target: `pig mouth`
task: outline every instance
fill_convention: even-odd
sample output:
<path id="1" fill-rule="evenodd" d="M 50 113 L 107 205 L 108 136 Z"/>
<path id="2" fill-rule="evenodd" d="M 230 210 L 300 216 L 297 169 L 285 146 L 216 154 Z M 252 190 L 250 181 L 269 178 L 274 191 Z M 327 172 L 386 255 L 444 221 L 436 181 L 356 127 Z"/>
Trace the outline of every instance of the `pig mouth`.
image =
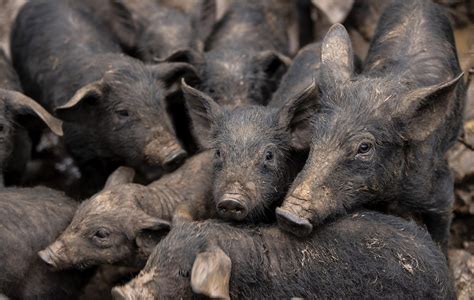
<path id="1" fill-rule="evenodd" d="M 249 202 L 249 197 L 239 193 L 227 193 L 222 196 L 220 200 L 217 204 L 217 210 L 219 215 L 223 218 L 229 220 L 240 221 L 244 220 L 247 216 L 249 212 L 248 206 L 245 204 Z"/>

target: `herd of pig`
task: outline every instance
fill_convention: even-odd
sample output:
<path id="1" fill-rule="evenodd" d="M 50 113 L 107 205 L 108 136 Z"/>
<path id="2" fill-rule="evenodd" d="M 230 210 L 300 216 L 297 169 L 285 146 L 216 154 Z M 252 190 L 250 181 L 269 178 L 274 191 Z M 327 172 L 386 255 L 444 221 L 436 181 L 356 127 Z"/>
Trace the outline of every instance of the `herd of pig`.
<path id="1" fill-rule="evenodd" d="M 302 1 L 260 0 L 232 0 L 219 18 L 215 0 L 174 1 L 170 0 L 106 0 L 102 1 L 36 0 L 24 3 L 11 25 L 8 54 L 0 51 L 0 299 L 77 299 L 98 268 L 105 265 L 127 266 L 137 271 L 108 292 L 116 299 L 261 298 L 375 298 L 452 299 L 456 296 L 446 256 L 454 197 L 452 176 L 445 155 L 462 134 L 465 82 L 458 60 L 451 25 L 444 8 L 428 0 L 388 1 L 374 33 L 366 59 L 356 56 L 348 33 L 342 24 L 333 24 L 322 39 L 308 44 L 294 54 L 290 30 L 305 25 L 296 5 Z M 46 128 L 59 137 L 80 171 L 80 192 L 73 195 L 45 187 L 21 187 L 19 181 Z"/>

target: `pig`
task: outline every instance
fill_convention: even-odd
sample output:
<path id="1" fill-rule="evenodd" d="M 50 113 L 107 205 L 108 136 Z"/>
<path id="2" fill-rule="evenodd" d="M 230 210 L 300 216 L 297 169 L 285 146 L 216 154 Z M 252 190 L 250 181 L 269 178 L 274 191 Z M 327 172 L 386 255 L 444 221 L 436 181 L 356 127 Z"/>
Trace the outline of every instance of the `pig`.
<path id="1" fill-rule="evenodd" d="M 190 158 L 184 165 L 175 171 L 146 186 L 131 183 L 134 175 L 133 169 L 122 167 L 111 174 L 103 191 L 82 203 L 77 210 L 70 224 L 56 241 L 40 252 L 42 259 L 54 269 L 86 268 L 102 264 L 117 264 L 134 267 L 143 267 L 154 246 L 167 234 L 170 228 L 170 222 L 175 209 L 180 203 L 190 201 L 204 201 L 210 194 L 210 180 L 212 169 L 211 161 L 212 153 L 204 152 Z"/>
<path id="2" fill-rule="evenodd" d="M 28 2 L 21 10 L 14 26 L 12 36 L 13 61 L 27 94 L 38 100 L 46 109 L 65 121 L 64 127 L 66 147 L 79 165 L 84 180 L 88 180 L 89 193 L 97 191 L 103 184 L 110 173 L 121 164 L 140 170 L 154 168 L 175 169 L 187 155 L 175 135 L 173 125 L 166 111 L 165 98 L 176 91 L 181 77 L 195 78 L 196 70 L 191 65 L 184 63 L 167 63 L 147 65 L 136 59 L 123 55 L 117 42 L 90 17 L 85 9 L 75 1 L 41 0 Z"/>
<path id="3" fill-rule="evenodd" d="M 211 31 L 215 22 L 216 6 L 215 0 L 204 0 L 186 1 L 191 3 L 190 7 L 181 7 L 172 2 L 160 0 L 131 1 L 123 0 L 111 0 L 112 20 L 111 25 L 112 29 L 126 49 L 135 52 L 139 58 L 147 62 L 157 62 L 166 61 L 172 54 L 184 49 L 191 49 L 202 52 L 204 48 L 204 42 Z"/>
<path id="4" fill-rule="evenodd" d="M 289 51 L 288 40 L 286 29 L 288 24 L 286 16 L 288 9 L 293 5 L 289 2 L 282 2 L 278 0 L 271 0 L 259 2 L 245 0 L 233 2 L 219 22 L 215 24 L 214 28 L 207 40 L 204 53 L 184 49 L 172 55 L 168 61 L 177 61 L 188 62 L 196 66 L 200 78 L 204 79 L 195 87 L 213 97 L 219 104 L 231 107 L 240 107 L 248 105 L 260 105 L 267 104 L 272 94 L 276 89 L 283 74 L 291 61 L 286 55 Z"/>
<path id="5" fill-rule="evenodd" d="M 455 294 L 445 257 L 426 232 L 415 224 L 397 217 L 369 211 L 361 211 L 343 217 L 322 227 L 307 238 L 302 239 L 280 231 L 275 224 L 261 227 L 247 226 L 233 226 L 214 220 L 175 224 L 166 238 L 156 247 L 140 275 L 124 286 L 115 288 L 111 291 L 115 299 L 189 299 L 200 296 L 223 299 L 256 299 L 261 298 L 282 299 L 291 297 L 326 299 L 367 298 L 371 299 L 384 298 L 402 299 L 406 298 L 455 299 Z"/>
<path id="6" fill-rule="evenodd" d="M 31 123 L 31 116 L 35 116 L 40 119 L 57 135 L 62 135 L 62 122 L 51 115 L 40 105 L 32 99 L 22 94 L 20 84 L 17 76 L 3 50 L 0 49 L 0 186 L 4 184 L 12 185 L 17 183 L 24 171 L 27 163 L 30 158 L 31 144 L 26 126 Z"/>
<path id="7" fill-rule="evenodd" d="M 445 158 L 445 153 L 455 142 L 461 129 L 464 100 L 464 85 L 456 54 L 452 30 L 444 11 L 437 5 L 425 0 L 413 0 L 396 3 L 389 7 L 381 18 L 362 73 L 358 75 L 354 74 L 351 44 L 346 31 L 341 24 L 334 25 L 327 34 L 322 45 L 320 78 L 321 84 L 320 112 L 313 119 L 313 135 L 309 157 L 303 170 L 298 174 L 281 207 L 276 210 L 277 218 L 281 228 L 300 236 L 308 235 L 315 226 L 319 226 L 327 220 L 345 214 L 359 206 L 369 204 L 389 203 L 396 204 L 402 211 L 420 214 L 434 240 L 446 250 L 453 198 L 453 180 Z"/>
<path id="8" fill-rule="evenodd" d="M 318 89 L 315 78 L 320 66 L 320 42 L 304 47 L 297 55 L 268 106 L 252 105 L 236 108 L 221 106 L 210 96 L 183 83 L 182 87 L 195 131 L 199 134 L 200 144 L 214 152 L 213 194 L 212 198 L 217 216 L 231 221 L 260 222 L 270 222 L 274 220 L 274 209 L 280 204 L 290 185 L 302 167 L 311 138 L 310 117 L 318 111 L 317 101 Z M 194 220 L 194 208 L 190 207 L 188 212 Z"/>
<path id="9" fill-rule="evenodd" d="M 45 263 L 38 257 L 37 252 L 54 240 L 67 225 L 73 217 L 77 204 L 62 193 L 44 187 L 28 188 L 12 188 L 0 189 L 0 254 L 2 258 L 0 262 L 0 293 L 12 299 L 77 299 L 80 290 L 90 277 L 93 270 L 85 272 L 74 270 L 55 272 L 51 271 Z"/>

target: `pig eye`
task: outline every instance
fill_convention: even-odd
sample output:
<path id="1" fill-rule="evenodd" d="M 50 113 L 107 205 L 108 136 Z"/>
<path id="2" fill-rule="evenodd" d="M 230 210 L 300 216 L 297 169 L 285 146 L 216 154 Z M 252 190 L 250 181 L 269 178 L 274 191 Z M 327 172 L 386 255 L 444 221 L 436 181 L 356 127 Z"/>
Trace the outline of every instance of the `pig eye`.
<path id="1" fill-rule="evenodd" d="M 373 151 L 373 144 L 370 142 L 361 142 L 363 143 L 359 144 L 357 151 L 357 155 L 361 155 L 365 156 L 369 154 Z"/>
<path id="2" fill-rule="evenodd" d="M 126 110 L 118 110 L 117 109 L 116 114 L 119 116 L 124 118 L 129 117 L 129 112 Z"/>
<path id="3" fill-rule="evenodd" d="M 102 228 L 97 231 L 96 232 L 94 235 L 95 238 L 103 239 L 108 237 L 110 234 L 110 233 L 107 229 L 103 228 Z"/>
<path id="4" fill-rule="evenodd" d="M 1 125 L 0 123 L 0 132 L 3 132 L 4 130 L 4 125 Z"/>
<path id="5" fill-rule="evenodd" d="M 216 158 L 221 158 L 221 151 L 218 149 L 216 149 L 214 154 Z"/>
<path id="6" fill-rule="evenodd" d="M 179 275 L 186 278 L 190 276 L 190 275 L 189 271 L 179 270 Z"/>
<path id="7" fill-rule="evenodd" d="M 265 160 L 268 161 L 272 161 L 274 157 L 274 155 L 272 151 L 269 150 L 265 152 Z"/>

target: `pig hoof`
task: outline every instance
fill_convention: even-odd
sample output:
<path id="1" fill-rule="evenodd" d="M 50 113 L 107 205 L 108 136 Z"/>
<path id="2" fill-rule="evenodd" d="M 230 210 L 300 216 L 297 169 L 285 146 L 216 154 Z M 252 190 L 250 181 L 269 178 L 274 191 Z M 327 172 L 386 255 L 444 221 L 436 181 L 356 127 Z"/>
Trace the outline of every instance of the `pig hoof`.
<path id="1" fill-rule="evenodd" d="M 313 226 L 310 222 L 306 219 L 301 218 L 281 208 L 276 208 L 276 214 L 277 220 L 280 228 L 293 234 L 300 237 L 308 236 L 312 232 Z"/>

